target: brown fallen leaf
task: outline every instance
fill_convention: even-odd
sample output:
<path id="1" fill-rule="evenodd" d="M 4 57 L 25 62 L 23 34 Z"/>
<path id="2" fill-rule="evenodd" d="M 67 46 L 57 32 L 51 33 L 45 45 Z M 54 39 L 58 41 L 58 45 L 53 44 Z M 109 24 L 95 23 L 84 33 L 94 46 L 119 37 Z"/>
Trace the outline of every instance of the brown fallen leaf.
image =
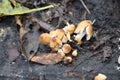
<path id="1" fill-rule="evenodd" d="M 24 39 L 22 39 L 21 48 L 21 50 L 25 57 L 28 58 L 29 61 L 32 57 L 33 56 L 34 56 L 37 51 L 39 47 L 39 33 L 36 27 L 37 26 L 33 26 L 33 31 L 28 33 L 24 36 Z"/>
<path id="2" fill-rule="evenodd" d="M 8 57 L 8 61 L 11 62 L 15 60 L 19 55 L 20 53 L 15 49 L 8 49 L 7 52 Z"/>
<path id="3" fill-rule="evenodd" d="M 55 64 L 61 61 L 62 61 L 62 60 L 64 56 L 59 53 L 47 53 L 49 54 L 44 54 L 37 56 L 32 57 L 31 60 L 33 62 L 39 63 L 42 64 L 47 64 L 45 65 L 50 64 Z"/>

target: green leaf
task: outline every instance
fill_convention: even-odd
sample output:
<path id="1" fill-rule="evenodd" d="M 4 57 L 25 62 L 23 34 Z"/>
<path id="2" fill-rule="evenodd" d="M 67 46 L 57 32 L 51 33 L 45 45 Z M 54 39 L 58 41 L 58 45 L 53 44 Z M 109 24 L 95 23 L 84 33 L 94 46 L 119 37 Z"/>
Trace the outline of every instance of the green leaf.
<path id="1" fill-rule="evenodd" d="M 53 8 L 55 6 L 51 5 L 39 8 L 31 9 L 30 9 L 26 7 L 20 5 L 22 4 L 17 3 L 13 0 L 12 0 L 8 1 L 10 0 L 2 0 L 2 4 L 0 6 L 0 14 L 2 14 L 2 16 L 16 15 L 24 14 L 33 12 L 38 11 L 44 10 L 49 8 Z M 11 4 L 12 3 L 14 6 L 13 8 Z M 11 2 L 10 4 L 10 1 L 11 1 Z"/>

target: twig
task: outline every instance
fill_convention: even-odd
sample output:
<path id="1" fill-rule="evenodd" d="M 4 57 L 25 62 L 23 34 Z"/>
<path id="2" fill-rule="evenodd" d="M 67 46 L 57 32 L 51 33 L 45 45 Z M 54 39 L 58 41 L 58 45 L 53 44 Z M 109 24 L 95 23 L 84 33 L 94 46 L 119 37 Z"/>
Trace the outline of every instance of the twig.
<path id="1" fill-rule="evenodd" d="M 32 17 L 32 20 L 33 22 L 37 22 L 41 27 L 42 28 L 48 31 L 51 31 L 56 29 L 56 28 L 51 26 L 51 25 L 48 24 L 43 21 L 36 19 L 38 18 Z"/>
<path id="2" fill-rule="evenodd" d="M 83 0 L 80 0 L 80 1 L 88 13 L 91 14 L 90 10 L 88 9 Z"/>
<path id="3" fill-rule="evenodd" d="M 93 25 L 96 21 L 96 20 L 95 18 L 92 23 Z"/>

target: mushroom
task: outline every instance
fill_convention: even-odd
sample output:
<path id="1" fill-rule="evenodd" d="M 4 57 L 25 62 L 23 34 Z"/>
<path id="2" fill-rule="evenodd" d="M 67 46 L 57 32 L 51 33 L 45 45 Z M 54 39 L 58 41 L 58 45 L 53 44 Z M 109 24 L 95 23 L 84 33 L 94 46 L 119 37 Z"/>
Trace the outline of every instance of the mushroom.
<path id="1" fill-rule="evenodd" d="M 52 37 L 50 40 L 49 46 L 54 50 L 52 51 L 57 51 L 62 45 L 62 43 L 60 39 L 56 37 Z"/>
<path id="2" fill-rule="evenodd" d="M 75 25 L 67 23 L 67 27 L 66 25 L 63 29 L 67 34 L 69 31 L 70 34 L 74 33 L 75 27 Z"/>
<path id="3" fill-rule="evenodd" d="M 72 41 L 70 37 L 72 36 L 70 36 L 73 32 L 74 34 L 75 26 L 72 24 L 67 23 L 67 27 L 66 25 L 63 29 L 65 32 L 65 36 L 69 39 L 67 40 Z"/>
<path id="4" fill-rule="evenodd" d="M 83 20 L 85 21 L 81 21 L 78 25 L 75 31 L 73 32 L 78 34 L 74 37 L 76 38 L 76 36 L 78 38 L 79 36 L 79 40 L 78 41 L 83 40 L 82 39 L 86 34 L 86 40 L 90 40 L 90 38 L 91 38 L 93 34 L 92 25 L 93 24 L 92 21 L 88 20 Z M 75 38 L 76 42 L 77 40 Z"/>
<path id="5" fill-rule="evenodd" d="M 64 44 L 62 48 L 63 52 L 66 54 L 70 52 L 72 48 L 71 47 L 69 44 Z"/>
<path id="6" fill-rule="evenodd" d="M 44 33 L 40 35 L 39 39 L 41 43 L 45 44 L 49 44 L 50 40 L 50 35 L 48 33 Z"/>
<path id="7" fill-rule="evenodd" d="M 57 51 L 62 45 L 62 39 L 64 35 L 64 31 L 61 29 L 57 29 L 55 30 L 50 32 L 50 37 L 51 37 L 49 45 L 52 49 L 53 51 Z"/>
<path id="8" fill-rule="evenodd" d="M 72 52 L 72 56 L 76 57 L 78 55 L 77 50 L 77 49 Z"/>
<path id="9" fill-rule="evenodd" d="M 63 56 L 65 57 L 65 55 L 62 49 L 59 49 L 58 52 L 59 53 Z"/>
<path id="10" fill-rule="evenodd" d="M 63 37 L 65 33 L 64 30 L 60 29 L 56 29 L 55 31 L 51 31 L 50 34 L 51 37 L 56 37 L 60 39 L 60 41 Z"/>
<path id="11" fill-rule="evenodd" d="M 66 58 L 65 56 L 63 60 L 64 64 L 72 63 L 71 62 L 73 61 L 72 57 L 68 56 Z"/>
<path id="12" fill-rule="evenodd" d="M 63 37 L 65 33 L 64 30 L 60 29 L 57 29 L 56 31 L 57 37 L 61 40 Z"/>
<path id="13" fill-rule="evenodd" d="M 106 80 L 108 78 L 103 74 L 100 73 L 96 76 L 95 76 L 94 80 Z"/>

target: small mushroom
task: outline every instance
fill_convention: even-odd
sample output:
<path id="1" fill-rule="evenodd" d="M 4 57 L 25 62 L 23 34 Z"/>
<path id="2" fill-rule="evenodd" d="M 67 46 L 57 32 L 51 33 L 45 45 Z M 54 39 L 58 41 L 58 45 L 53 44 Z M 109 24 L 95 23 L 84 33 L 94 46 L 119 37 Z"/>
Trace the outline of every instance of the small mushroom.
<path id="1" fill-rule="evenodd" d="M 45 44 L 49 44 L 50 40 L 50 35 L 48 33 L 44 33 L 40 35 L 39 39 L 41 43 Z"/>
<path id="2" fill-rule="evenodd" d="M 70 52 L 72 48 L 71 47 L 69 44 L 64 44 L 62 48 L 63 52 L 66 54 Z"/>
<path id="3" fill-rule="evenodd" d="M 65 33 L 64 30 L 60 29 L 57 29 L 56 31 L 57 37 L 61 40 L 63 37 Z"/>
<path id="4" fill-rule="evenodd" d="M 72 56 L 76 57 L 78 55 L 77 50 L 77 49 L 72 52 Z"/>
<path id="5" fill-rule="evenodd" d="M 70 34 L 74 33 L 75 29 L 75 25 L 67 23 L 67 26 L 66 26 L 62 29 L 66 32 L 64 33 L 68 33 L 69 31 Z"/>
<path id="6" fill-rule="evenodd" d="M 63 56 L 65 57 L 65 55 L 62 49 L 59 49 L 58 52 L 59 53 Z"/>
<path id="7" fill-rule="evenodd" d="M 95 76 L 94 80 L 106 80 L 108 78 L 103 74 L 100 73 L 96 76 Z"/>
<path id="8" fill-rule="evenodd" d="M 50 33 L 49 33 L 51 37 L 56 37 L 57 35 L 56 36 L 56 31 L 54 30 L 55 31 L 50 31 Z"/>
<path id="9" fill-rule="evenodd" d="M 60 41 L 63 37 L 65 33 L 64 34 L 64 30 L 60 29 L 56 29 L 55 31 L 51 31 L 50 34 L 51 37 L 56 37 L 60 39 Z"/>
<path id="10" fill-rule="evenodd" d="M 68 56 L 66 58 L 65 56 L 63 60 L 64 64 L 72 63 L 71 62 L 73 61 L 72 57 Z"/>
<path id="11" fill-rule="evenodd" d="M 57 51 L 59 48 L 60 46 L 61 48 L 62 44 L 61 40 L 56 37 L 52 37 L 50 40 L 49 46 L 55 51 Z"/>
<path id="12" fill-rule="evenodd" d="M 76 35 L 79 36 L 80 40 L 86 35 L 86 39 L 89 40 L 90 40 L 91 36 L 92 37 L 93 34 L 92 23 L 93 25 L 92 21 L 88 20 L 83 20 L 85 21 L 81 21 L 78 25 L 75 31 L 73 32 L 78 34 Z"/>
<path id="13" fill-rule="evenodd" d="M 56 47 L 52 48 L 52 51 L 57 51 L 61 48 L 59 46 L 54 46 Z"/>
<path id="14" fill-rule="evenodd" d="M 67 27 L 66 25 L 63 29 L 65 33 L 65 36 L 69 39 L 67 40 L 72 41 L 71 38 L 70 34 L 71 35 L 73 32 L 74 34 L 75 26 L 72 24 L 67 23 Z"/>

